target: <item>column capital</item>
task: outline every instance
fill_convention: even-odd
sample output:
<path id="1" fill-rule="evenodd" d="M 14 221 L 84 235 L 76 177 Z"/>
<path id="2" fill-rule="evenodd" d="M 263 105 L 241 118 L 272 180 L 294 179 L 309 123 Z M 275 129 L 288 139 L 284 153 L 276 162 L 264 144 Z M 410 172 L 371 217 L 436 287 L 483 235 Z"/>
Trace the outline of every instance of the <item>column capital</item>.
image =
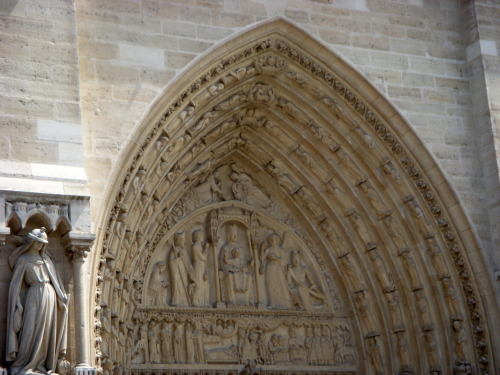
<path id="1" fill-rule="evenodd" d="M 78 260 L 82 261 L 86 258 L 92 247 L 95 238 L 94 234 L 85 232 L 77 232 L 69 231 L 62 239 L 62 243 L 68 256 L 72 257 L 73 261 Z"/>

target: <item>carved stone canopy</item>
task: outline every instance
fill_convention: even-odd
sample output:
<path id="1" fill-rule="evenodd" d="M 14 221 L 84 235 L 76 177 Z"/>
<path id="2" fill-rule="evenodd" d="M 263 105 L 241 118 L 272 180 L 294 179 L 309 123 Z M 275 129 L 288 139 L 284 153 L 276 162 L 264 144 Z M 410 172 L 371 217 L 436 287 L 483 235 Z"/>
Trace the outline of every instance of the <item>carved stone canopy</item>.
<path id="1" fill-rule="evenodd" d="M 112 197 L 103 231 L 98 239 L 102 249 L 96 276 L 97 306 L 96 347 L 98 363 L 115 363 L 132 371 L 201 368 L 217 371 L 222 368 L 241 369 L 246 361 L 267 371 L 285 372 L 296 367 L 308 372 L 424 373 L 430 371 L 452 372 L 457 358 L 448 342 L 456 319 L 462 321 L 467 341 L 460 343 L 460 355 L 480 373 L 489 371 L 488 322 L 483 313 L 481 294 L 464 247 L 479 248 L 466 219 L 442 173 L 409 126 L 367 81 L 320 43 L 283 20 L 275 20 L 238 37 L 206 56 L 167 91 L 141 125 Z"/>

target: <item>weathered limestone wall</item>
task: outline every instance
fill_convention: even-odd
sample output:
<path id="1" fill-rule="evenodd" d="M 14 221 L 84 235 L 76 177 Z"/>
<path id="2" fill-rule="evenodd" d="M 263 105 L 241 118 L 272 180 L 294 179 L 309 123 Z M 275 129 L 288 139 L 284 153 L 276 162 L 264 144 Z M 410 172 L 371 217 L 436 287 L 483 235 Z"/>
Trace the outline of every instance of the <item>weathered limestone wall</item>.
<path id="1" fill-rule="evenodd" d="M 490 223 L 486 213 L 485 188 L 477 143 L 466 58 L 460 2 L 447 0 L 431 2 L 415 1 L 287 1 L 165 1 L 161 0 L 125 1 L 91 1 L 77 1 L 77 26 L 80 67 L 82 120 L 85 131 L 84 143 L 86 168 L 93 197 L 93 207 L 98 208 L 111 171 L 125 142 L 152 102 L 172 79 L 195 58 L 223 39 L 261 20 L 277 16 L 285 17 L 312 33 L 351 63 L 386 95 L 390 98 L 415 127 L 448 175 L 464 203 L 486 248 L 490 250 Z"/>
<path id="2" fill-rule="evenodd" d="M 500 189 L 499 172 L 500 148 L 499 129 L 500 111 L 500 81 L 498 75 L 500 64 L 498 42 L 500 34 L 500 9 L 487 1 L 468 2 L 463 9 L 466 28 L 464 33 L 467 47 L 466 52 L 470 81 L 472 99 L 474 106 L 475 123 L 478 131 L 478 139 L 479 153 L 482 165 L 492 234 L 492 249 L 498 249 L 500 244 L 500 197 L 498 193 Z M 500 262 L 500 254 L 499 250 L 491 252 L 490 256 L 497 269 Z"/>
<path id="3" fill-rule="evenodd" d="M 79 98 L 79 73 L 76 43 L 75 10 L 73 2 L 64 0 L 35 1 L 29 0 L 1 1 L 0 6 L 0 60 L 1 102 L 0 126 L 1 130 L 0 145 L 0 189 L 7 190 L 76 195 L 85 194 L 85 172 L 83 168 L 82 137 Z"/>

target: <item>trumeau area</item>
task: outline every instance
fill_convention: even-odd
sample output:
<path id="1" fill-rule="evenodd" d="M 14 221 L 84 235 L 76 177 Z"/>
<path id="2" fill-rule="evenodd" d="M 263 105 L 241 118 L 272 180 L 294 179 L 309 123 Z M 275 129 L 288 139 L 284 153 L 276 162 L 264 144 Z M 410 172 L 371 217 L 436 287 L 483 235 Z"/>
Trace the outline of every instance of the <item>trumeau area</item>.
<path id="1" fill-rule="evenodd" d="M 10 0 L 0 3 L 0 129 L 0 375 L 53 373 L 81 375 L 254 374 L 500 374 L 500 295 L 498 131 L 500 5 L 490 1 L 352 0 L 223 0 Z"/>

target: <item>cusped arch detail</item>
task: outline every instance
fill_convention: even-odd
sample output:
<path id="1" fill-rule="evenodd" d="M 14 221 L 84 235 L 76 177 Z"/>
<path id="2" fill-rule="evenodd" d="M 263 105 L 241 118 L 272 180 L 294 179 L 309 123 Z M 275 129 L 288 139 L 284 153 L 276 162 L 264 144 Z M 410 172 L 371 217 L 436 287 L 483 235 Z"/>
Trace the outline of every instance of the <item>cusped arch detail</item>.
<path id="1" fill-rule="evenodd" d="M 478 241 L 457 197 L 437 163 L 407 122 L 381 93 L 337 55 L 298 27 L 281 18 L 263 23 L 224 42 L 193 62 L 153 105 L 132 137 L 113 178 L 114 183 L 101 213 L 102 224 L 97 243 L 101 255 L 95 262 L 96 289 L 106 300 L 105 311 L 112 314 L 115 322 L 126 324 L 132 316 L 113 304 L 113 292 L 123 285 L 130 296 L 127 305 L 142 302 L 133 295 L 141 293 L 145 270 L 152 254 L 171 228 L 199 207 L 201 186 L 216 195 L 210 180 L 222 167 L 230 184 L 225 197 L 210 197 L 210 203 L 236 201 L 277 212 L 266 200 L 279 202 L 286 209 L 281 218 L 318 253 L 342 297 L 358 351 L 357 370 L 375 373 L 416 373 L 461 370 L 469 366 L 481 374 L 493 367 L 487 317 L 482 302 L 491 292 L 491 284 L 475 278 L 484 264 Z M 123 354 L 120 359 L 124 365 L 130 365 Z M 257 195 L 248 195 L 253 188 Z"/>

